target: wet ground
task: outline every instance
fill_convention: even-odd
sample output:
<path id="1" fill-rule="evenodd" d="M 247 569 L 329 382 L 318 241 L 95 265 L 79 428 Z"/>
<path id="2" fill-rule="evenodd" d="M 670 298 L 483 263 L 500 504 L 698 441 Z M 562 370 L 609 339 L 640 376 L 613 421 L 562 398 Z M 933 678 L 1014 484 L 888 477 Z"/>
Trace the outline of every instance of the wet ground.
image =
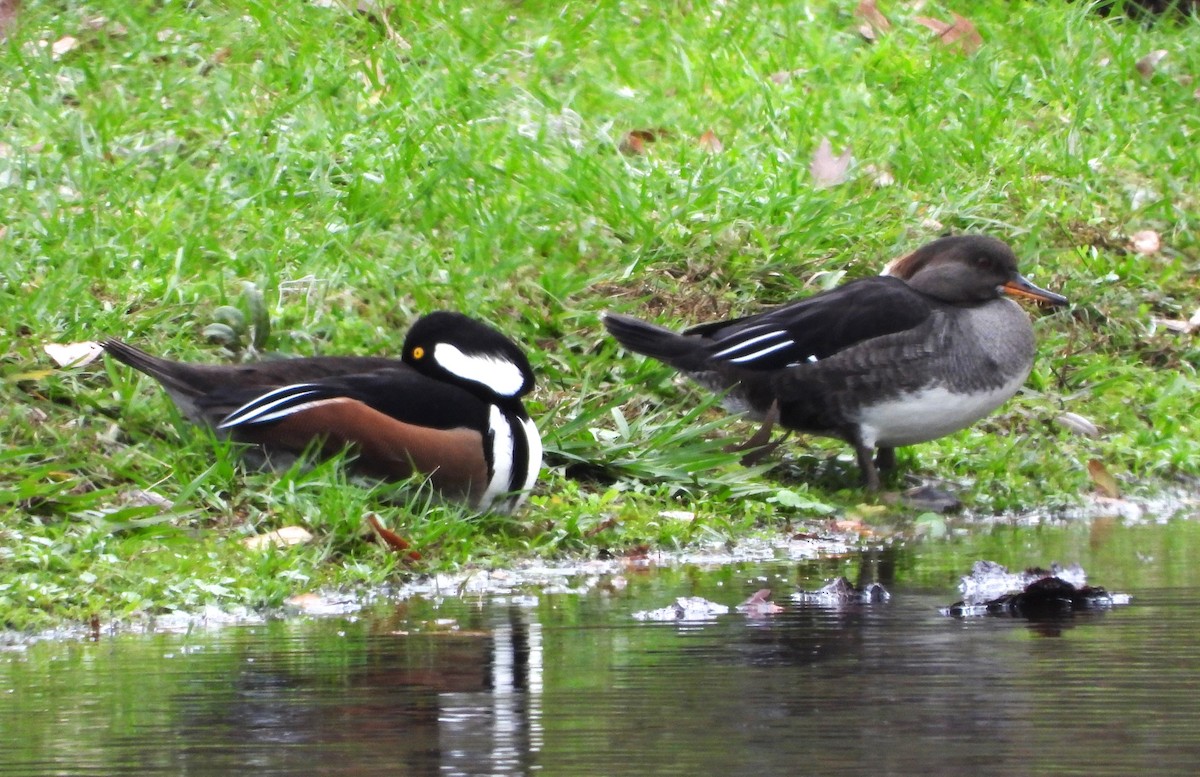
<path id="1" fill-rule="evenodd" d="M 0 774 L 419 774 L 546 774 L 550 775 L 741 774 L 1192 774 L 1200 760 L 1200 696 L 1193 687 L 1200 670 L 1200 611 L 1195 607 L 1197 523 L 1182 520 L 1133 526 L 1114 523 L 1001 528 L 967 539 L 815 558 L 788 542 L 751 546 L 729 559 L 716 551 L 661 563 L 600 562 L 423 581 L 371 603 L 327 597 L 297 603 L 321 614 L 227 626 L 181 617 L 160 620 L 163 631 L 10 645 L 0 655 Z M 954 585 L 979 557 L 1010 565 L 1082 563 L 1092 583 L 1132 596 L 1129 604 L 1047 620 L 945 616 L 940 610 L 962 597 Z M 842 574 L 859 584 L 880 581 L 892 595 L 887 602 L 816 604 L 792 597 Z M 691 621 L 661 621 L 634 616 L 671 605 L 679 597 L 697 597 L 728 610 Z M 735 606 L 764 588 L 781 610 L 741 612 Z"/>

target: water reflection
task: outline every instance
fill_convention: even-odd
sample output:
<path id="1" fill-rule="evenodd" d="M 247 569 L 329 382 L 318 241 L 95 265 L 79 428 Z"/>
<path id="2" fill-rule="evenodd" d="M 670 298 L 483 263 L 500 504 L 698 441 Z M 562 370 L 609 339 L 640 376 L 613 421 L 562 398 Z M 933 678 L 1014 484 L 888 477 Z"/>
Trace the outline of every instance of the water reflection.
<path id="1" fill-rule="evenodd" d="M 348 618 L 287 622 L 182 635 L 128 636 L 91 643 L 45 643 L 0 656 L 0 774 L 355 774 L 454 775 L 835 774 L 1192 774 L 1200 754 L 1194 735 L 1200 700 L 1193 690 L 1200 622 L 1189 588 L 1133 587 L 1148 571 L 1132 563 L 1094 581 L 1135 594 L 1131 607 L 1086 613 L 1050 625 L 1013 619 L 951 619 L 937 612 L 956 598 L 950 585 L 920 585 L 910 557 L 894 552 L 860 559 L 627 572 L 624 586 L 594 586 L 586 593 L 547 595 L 534 599 L 412 600 Z M 632 612 L 662 606 L 677 596 L 699 596 L 733 606 L 760 588 L 771 588 L 784 612 L 755 619 L 735 613 L 695 624 L 638 622 Z M 845 572 L 862 583 L 883 580 L 894 592 L 891 603 L 830 608 L 794 604 L 787 594 Z"/>

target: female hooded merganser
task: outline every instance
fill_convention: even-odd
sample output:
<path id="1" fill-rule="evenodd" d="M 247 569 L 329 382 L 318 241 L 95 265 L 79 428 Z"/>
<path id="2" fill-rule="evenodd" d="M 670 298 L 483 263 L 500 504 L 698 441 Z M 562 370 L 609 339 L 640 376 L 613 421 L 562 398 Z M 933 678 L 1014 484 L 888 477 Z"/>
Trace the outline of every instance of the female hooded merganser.
<path id="1" fill-rule="evenodd" d="M 541 465 L 542 447 L 538 431 L 520 401 L 534 386 L 534 375 L 526 357 L 516 345 L 489 326 L 454 312 L 434 312 L 419 319 L 408 332 L 401 360 L 370 357 L 319 357 L 286 359 L 234 366 L 187 364 L 157 358 L 119 341 L 109 339 L 102 344 L 112 357 L 158 380 L 188 420 L 213 427 L 218 434 L 261 446 L 269 454 L 298 455 L 319 442 L 319 451 L 330 455 L 348 447 L 357 455 L 353 467 L 364 475 L 392 482 L 423 472 L 442 495 L 465 500 L 480 508 L 513 509 L 520 505 L 536 480 Z"/>
<path id="2" fill-rule="evenodd" d="M 765 422 L 751 443 L 764 446 L 775 421 L 792 430 L 842 439 L 853 446 L 868 490 L 880 489 L 878 470 L 894 467 L 894 448 L 932 440 L 964 428 L 992 412 L 1017 392 L 1031 370 L 1036 345 L 1028 317 L 1005 293 L 1054 305 L 1066 304 L 1067 298 L 1033 285 L 1018 272 L 1016 258 L 1006 243 L 985 236 L 952 236 L 935 241 L 892 263 L 882 276 L 856 280 L 829 291 L 757 315 L 696 326 L 680 334 L 631 317 L 608 313 L 603 318 L 607 330 L 626 348 L 669 364 L 708 388 L 725 393 L 725 407 Z"/>

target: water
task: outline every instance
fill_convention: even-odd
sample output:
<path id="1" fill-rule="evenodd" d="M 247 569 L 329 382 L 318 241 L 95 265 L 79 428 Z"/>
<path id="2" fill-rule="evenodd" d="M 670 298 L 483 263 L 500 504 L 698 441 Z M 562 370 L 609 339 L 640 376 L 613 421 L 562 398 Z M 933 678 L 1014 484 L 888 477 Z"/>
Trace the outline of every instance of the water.
<path id="1" fill-rule="evenodd" d="M 124 635 L 91 642 L 42 642 L 0 654 L 0 775 L 323 775 L 502 775 L 685 775 L 868 774 L 877 775 L 1194 774 L 1200 764 L 1200 697 L 1194 686 L 1200 671 L 1200 613 L 1194 605 L 1197 575 L 1181 556 L 1199 536 L 1193 523 L 1156 527 L 1109 527 L 1098 539 L 1094 527 L 1048 532 L 1001 531 L 970 546 L 948 543 L 844 559 L 626 571 L 576 594 L 406 600 L 345 617 L 295 620 L 178 634 Z M 937 612 L 956 598 L 948 565 L 966 573 L 972 555 L 992 546 L 1009 548 L 1005 563 L 1049 547 L 1087 565 L 1093 582 L 1133 594 L 1133 604 L 1052 624 L 990 618 L 954 621 Z M 755 619 L 736 613 L 688 624 L 637 622 L 631 614 L 692 595 L 733 606 L 764 586 L 785 609 L 778 615 Z M 787 594 L 846 572 L 861 579 L 881 577 L 894 594 L 889 604 L 824 608 L 792 604 Z"/>

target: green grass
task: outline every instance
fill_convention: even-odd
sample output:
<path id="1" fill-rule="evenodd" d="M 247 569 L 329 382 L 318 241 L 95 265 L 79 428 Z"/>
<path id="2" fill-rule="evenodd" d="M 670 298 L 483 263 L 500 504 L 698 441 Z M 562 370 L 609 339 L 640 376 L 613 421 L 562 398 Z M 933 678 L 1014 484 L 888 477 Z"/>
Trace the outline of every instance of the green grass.
<path id="1" fill-rule="evenodd" d="M 1073 308 L 1036 321 L 1041 354 L 1027 391 L 977 428 L 901 453 L 907 468 L 957 484 L 968 503 L 985 512 L 1074 503 L 1090 488 L 1085 462 L 1100 458 L 1129 491 L 1147 493 L 1200 476 L 1196 339 L 1152 330 L 1151 317 L 1186 318 L 1200 305 L 1195 279 L 1200 267 L 1200 50 L 1195 19 L 1147 26 L 1097 18 L 1081 3 L 988 2 L 969 6 L 985 45 L 971 57 L 942 46 L 898 4 L 881 3 L 894 28 L 873 46 L 858 37 L 850 3 L 403 3 L 380 19 L 314 3 L 28 3 L 0 53 L 0 224 L 0 624 L 24 629 L 60 618 L 117 617 L 209 603 L 268 606 L 315 586 L 361 587 L 408 573 L 405 563 L 369 539 L 361 516 L 374 510 L 422 551 L 421 568 L 503 563 L 515 554 L 564 554 L 730 538 L 852 508 L 864 499 L 843 446 L 817 440 L 791 445 L 767 467 L 744 471 L 720 446 L 747 434 L 658 364 L 619 353 L 597 324 L 607 307 L 678 325 L 794 298 L 824 280 L 865 275 L 944 230 L 988 232 L 1011 242 L 1034 281 L 1070 295 Z M 41 345 L 116 335 L 173 358 L 219 361 L 230 356 L 201 336 L 221 305 L 239 305 L 244 281 L 262 288 L 273 324 L 269 350 L 284 353 L 395 353 L 409 323 L 423 311 L 455 307 L 499 324 L 527 347 L 541 382 L 530 406 L 545 435 L 550 464 L 528 509 L 513 517 L 482 515 L 350 484 L 336 464 L 281 476 L 242 469 L 234 452 L 181 421 L 157 386 L 112 364 L 52 372 Z M 846 184 L 815 189 L 807 165 L 821 137 L 853 149 L 856 165 Z M 238 539 L 288 524 L 306 524 L 317 536 L 310 546 L 262 553 L 245 550 Z M 1161 232 L 1164 250 L 1147 258 L 1126 251 L 1127 236 L 1143 228 Z M 1075 436 L 1052 420 L 1065 409 L 1091 418 L 1102 430 L 1096 439 Z M 641 157 L 617 151 L 627 131 L 657 131 Z M 1169 52 L 1149 79 L 1134 63 L 1156 48 Z M 139 503 L 135 492 L 149 489 L 175 505 L 168 510 Z M 933 2 L 919 13 L 944 18 L 965 7 Z M 695 141 L 711 129 L 725 148 L 710 154 Z M 891 172 L 895 185 L 875 186 L 866 164 Z M 78 45 L 56 59 L 50 45 L 70 34 Z M 665 509 L 694 511 L 692 522 L 662 516 Z"/>

